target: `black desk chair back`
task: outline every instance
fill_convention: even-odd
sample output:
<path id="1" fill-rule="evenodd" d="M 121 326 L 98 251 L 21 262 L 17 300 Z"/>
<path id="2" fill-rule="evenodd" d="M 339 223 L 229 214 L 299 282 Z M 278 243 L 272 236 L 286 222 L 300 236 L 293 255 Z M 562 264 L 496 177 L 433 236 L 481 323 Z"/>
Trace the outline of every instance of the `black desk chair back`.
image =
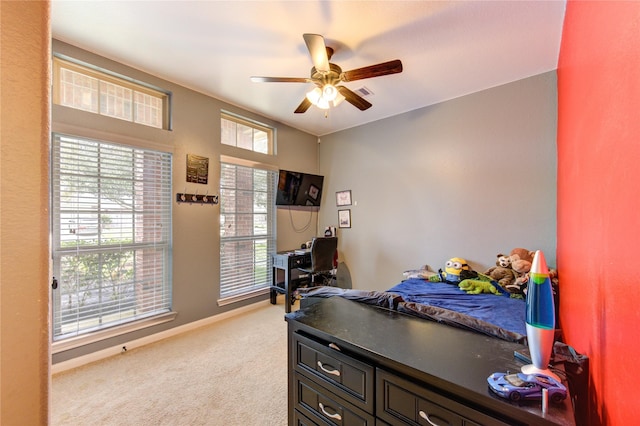
<path id="1" fill-rule="evenodd" d="M 337 237 L 318 237 L 313 239 L 310 255 L 311 255 L 311 268 L 298 268 L 302 271 L 311 275 L 311 285 L 333 285 L 335 278 L 333 272 L 335 268 L 334 264 L 335 256 L 337 249 Z"/>

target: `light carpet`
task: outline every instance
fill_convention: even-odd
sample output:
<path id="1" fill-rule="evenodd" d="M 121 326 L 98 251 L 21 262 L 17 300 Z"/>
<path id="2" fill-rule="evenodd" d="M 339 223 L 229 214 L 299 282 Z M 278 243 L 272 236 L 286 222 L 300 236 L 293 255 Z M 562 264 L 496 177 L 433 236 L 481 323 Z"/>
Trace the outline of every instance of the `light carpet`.
<path id="1" fill-rule="evenodd" d="M 50 417 L 52 426 L 75 425 L 134 425 L 138 426 L 153 425 L 235 425 L 278 426 L 287 424 L 287 343 L 283 304 L 265 306 L 225 320 L 85 366 L 55 375 L 52 380 L 51 412 Z"/>

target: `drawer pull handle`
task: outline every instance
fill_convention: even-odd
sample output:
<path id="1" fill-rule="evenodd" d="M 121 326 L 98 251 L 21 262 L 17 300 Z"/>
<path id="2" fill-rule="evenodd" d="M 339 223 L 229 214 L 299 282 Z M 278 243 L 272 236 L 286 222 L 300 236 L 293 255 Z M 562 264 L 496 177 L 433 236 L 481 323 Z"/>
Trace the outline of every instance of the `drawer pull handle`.
<path id="1" fill-rule="evenodd" d="M 319 403 L 319 407 L 321 412 L 326 416 L 333 419 L 340 421 L 342 420 L 342 418 L 340 414 L 336 412 L 337 413 L 332 414 L 328 413 L 322 403 Z"/>
<path id="2" fill-rule="evenodd" d="M 448 425 L 451 424 L 436 416 L 433 416 L 433 417 L 444 421 L 444 423 L 435 423 L 435 422 L 431 420 L 430 416 L 423 411 L 421 409 L 419 412 L 419 416 L 427 421 L 430 425 L 435 426 L 441 426 Z"/>
<path id="3" fill-rule="evenodd" d="M 325 368 L 325 367 L 321 361 L 318 361 L 317 364 L 320 369 L 326 373 L 332 375 L 339 377 L 340 377 L 340 371 L 336 369 L 331 369 Z"/>
<path id="4" fill-rule="evenodd" d="M 333 343 L 329 343 L 328 346 L 333 349 L 338 351 L 342 351 L 341 350 L 337 345 Z"/>

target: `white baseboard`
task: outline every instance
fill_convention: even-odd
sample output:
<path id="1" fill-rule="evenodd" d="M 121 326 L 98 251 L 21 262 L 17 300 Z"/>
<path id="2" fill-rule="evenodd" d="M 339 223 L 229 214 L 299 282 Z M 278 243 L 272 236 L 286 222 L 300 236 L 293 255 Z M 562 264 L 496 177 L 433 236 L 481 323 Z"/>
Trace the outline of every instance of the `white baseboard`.
<path id="1" fill-rule="evenodd" d="M 256 309 L 270 303 L 269 300 L 266 300 L 242 307 L 180 326 L 127 342 L 108 348 L 75 358 L 57 363 L 51 366 L 51 374 L 53 375 L 113 356 L 123 354 L 123 347 L 126 347 L 127 351 L 136 348 L 160 341 L 164 339 L 176 336 L 182 333 L 215 323 Z"/>

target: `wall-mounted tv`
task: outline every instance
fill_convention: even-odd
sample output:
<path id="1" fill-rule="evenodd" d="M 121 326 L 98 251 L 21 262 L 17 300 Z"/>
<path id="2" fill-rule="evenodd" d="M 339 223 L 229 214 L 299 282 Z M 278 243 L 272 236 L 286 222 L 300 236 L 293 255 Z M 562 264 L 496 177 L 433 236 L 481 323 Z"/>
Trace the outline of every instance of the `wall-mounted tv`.
<path id="1" fill-rule="evenodd" d="M 323 187 L 323 176 L 284 170 L 280 170 L 277 186 L 276 195 L 276 206 L 302 206 L 319 207 L 321 202 Z"/>

